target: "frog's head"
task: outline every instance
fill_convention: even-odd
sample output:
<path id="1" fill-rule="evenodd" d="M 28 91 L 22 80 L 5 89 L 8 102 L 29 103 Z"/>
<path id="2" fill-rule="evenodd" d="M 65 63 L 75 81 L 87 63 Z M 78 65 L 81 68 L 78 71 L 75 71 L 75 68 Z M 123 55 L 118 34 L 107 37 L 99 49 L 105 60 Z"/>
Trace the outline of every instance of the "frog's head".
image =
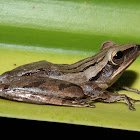
<path id="1" fill-rule="evenodd" d="M 108 47 L 109 47 L 107 56 L 110 64 L 110 66 L 111 64 L 113 68 L 114 66 L 114 72 L 111 77 L 111 80 L 116 79 L 116 77 L 119 77 L 124 71 L 126 69 L 134 62 L 139 55 L 140 53 L 140 45 L 139 45 L 136 43 L 132 43 L 119 45 L 115 43 L 112 41 L 110 41 L 110 47 L 105 43 L 103 47 L 104 47 L 104 49 Z M 107 42 L 109 43 L 108 40 Z"/>
<path id="2" fill-rule="evenodd" d="M 101 50 L 102 51 L 98 52 L 104 54 L 104 60 L 103 60 L 105 64 L 101 71 L 100 71 L 96 77 L 96 83 L 103 88 L 106 88 L 110 86 L 119 78 L 126 68 L 128 68 L 134 61 L 138 56 L 140 53 L 140 45 L 139 45 L 135 43 L 131 43 L 127 44 L 119 45 L 112 41 L 105 41 L 101 46 Z M 94 80 L 95 82 L 95 78 L 93 78 Z"/>

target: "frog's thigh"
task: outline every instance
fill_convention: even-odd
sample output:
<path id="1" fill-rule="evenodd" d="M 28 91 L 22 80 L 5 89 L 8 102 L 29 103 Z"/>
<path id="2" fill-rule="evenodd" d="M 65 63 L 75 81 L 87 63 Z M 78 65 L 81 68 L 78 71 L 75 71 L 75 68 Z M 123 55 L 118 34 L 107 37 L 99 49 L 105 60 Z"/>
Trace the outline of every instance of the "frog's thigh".
<path id="1" fill-rule="evenodd" d="M 82 88 L 78 85 L 74 84 L 70 82 L 65 81 L 57 79 L 54 79 L 49 78 L 45 79 L 44 83 L 40 84 L 38 87 L 38 84 L 36 88 L 39 88 L 37 89 L 44 91 L 40 94 L 45 94 L 46 96 L 49 95 L 55 97 L 66 99 L 74 99 L 72 98 L 77 99 L 75 98 L 80 99 L 85 97 L 85 96 Z"/>
<path id="2" fill-rule="evenodd" d="M 60 105 L 79 106 L 87 106 L 76 103 L 72 103 L 74 102 L 76 98 L 78 100 L 84 98 L 85 96 L 81 87 L 75 84 L 68 82 L 60 80 L 48 78 L 38 78 L 37 80 L 33 78 L 31 79 L 25 79 L 27 80 L 20 82 L 19 80 L 18 82 L 13 84 L 11 82 L 10 85 L 2 85 L 0 86 L 1 90 L 0 92 L 0 96 L 8 99 L 26 102 L 30 103 L 43 104 L 53 104 Z"/>

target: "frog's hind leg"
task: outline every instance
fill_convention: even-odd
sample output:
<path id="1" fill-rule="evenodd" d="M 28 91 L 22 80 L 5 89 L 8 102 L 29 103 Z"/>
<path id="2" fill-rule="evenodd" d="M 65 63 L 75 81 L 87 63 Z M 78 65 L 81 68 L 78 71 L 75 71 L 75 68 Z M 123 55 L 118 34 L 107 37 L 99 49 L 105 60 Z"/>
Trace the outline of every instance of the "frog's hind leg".
<path id="1" fill-rule="evenodd" d="M 86 103 L 84 104 L 83 104 L 80 102 L 75 102 L 75 100 L 69 99 L 64 99 L 50 96 L 46 96 L 42 94 L 30 93 L 26 92 L 24 89 L 22 90 L 17 88 L 15 91 L 14 89 L 12 93 L 10 90 L 10 93 L 7 89 L 7 91 L 0 91 L 0 97 L 5 98 L 11 100 L 22 102 L 29 103 L 44 105 L 48 104 L 57 105 L 71 106 L 78 107 L 89 107 L 90 105 Z"/>
<path id="2" fill-rule="evenodd" d="M 86 103 L 80 102 L 81 99 L 77 101 L 74 99 L 64 99 L 60 98 L 48 97 L 44 97 L 44 104 L 50 104 L 64 106 L 80 107 L 91 107 L 91 105 L 85 102 Z"/>
<path id="3" fill-rule="evenodd" d="M 53 79 L 45 77 L 37 77 L 31 76 L 29 77 L 24 78 L 21 80 L 19 80 L 5 84 L 0 84 L 0 96 L 7 99 L 12 100 L 24 102 L 28 103 L 43 104 L 63 105 L 67 106 L 84 107 L 90 107 L 92 106 L 88 103 L 82 101 L 86 99 L 87 101 L 87 97 L 84 93 L 82 88 L 78 85 L 65 81 L 57 79 Z"/>

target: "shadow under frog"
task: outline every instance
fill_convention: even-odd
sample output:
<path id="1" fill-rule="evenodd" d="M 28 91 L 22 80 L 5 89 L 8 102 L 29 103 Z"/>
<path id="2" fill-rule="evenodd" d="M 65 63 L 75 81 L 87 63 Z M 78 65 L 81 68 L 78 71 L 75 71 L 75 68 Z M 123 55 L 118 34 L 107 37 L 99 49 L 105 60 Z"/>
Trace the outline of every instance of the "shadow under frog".
<path id="1" fill-rule="evenodd" d="M 124 72 L 121 76 L 112 86 L 107 89 L 110 91 L 114 91 L 112 90 L 117 91 L 118 91 L 124 88 L 122 88 L 123 86 L 130 87 L 131 87 L 135 81 L 138 75 L 135 71 L 129 70 L 127 70 L 125 71 Z"/>

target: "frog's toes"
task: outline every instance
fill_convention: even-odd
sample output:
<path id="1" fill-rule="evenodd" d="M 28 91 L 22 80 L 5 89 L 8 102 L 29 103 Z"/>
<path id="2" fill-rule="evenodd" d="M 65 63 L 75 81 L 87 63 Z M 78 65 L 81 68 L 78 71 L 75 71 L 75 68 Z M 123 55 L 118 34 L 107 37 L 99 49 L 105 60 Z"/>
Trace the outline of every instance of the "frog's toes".
<path id="1" fill-rule="evenodd" d="M 136 100 L 129 97 L 128 97 L 130 101 L 132 101 L 134 103 L 140 102 L 140 100 Z"/>
<path id="2" fill-rule="evenodd" d="M 129 109 L 135 111 L 136 110 L 134 106 L 133 105 L 129 106 L 128 104 Z"/>
<path id="3" fill-rule="evenodd" d="M 88 107 L 95 108 L 95 105 L 94 104 L 85 102 L 86 103 L 79 103 L 85 107 Z"/>
<path id="4" fill-rule="evenodd" d="M 95 105 L 93 104 L 88 104 L 88 107 L 95 108 Z"/>
<path id="5" fill-rule="evenodd" d="M 83 107 L 90 107 L 94 108 L 96 106 L 92 104 L 94 103 L 85 101 L 81 100 L 83 101 L 73 101 L 72 103 L 78 106 Z"/>
<path id="6" fill-rule="evenodd" d="M 89 101 L 85 103 L 89 105 L 87 106 L 94 108 L 95 106 L 92 101 Z"/>

